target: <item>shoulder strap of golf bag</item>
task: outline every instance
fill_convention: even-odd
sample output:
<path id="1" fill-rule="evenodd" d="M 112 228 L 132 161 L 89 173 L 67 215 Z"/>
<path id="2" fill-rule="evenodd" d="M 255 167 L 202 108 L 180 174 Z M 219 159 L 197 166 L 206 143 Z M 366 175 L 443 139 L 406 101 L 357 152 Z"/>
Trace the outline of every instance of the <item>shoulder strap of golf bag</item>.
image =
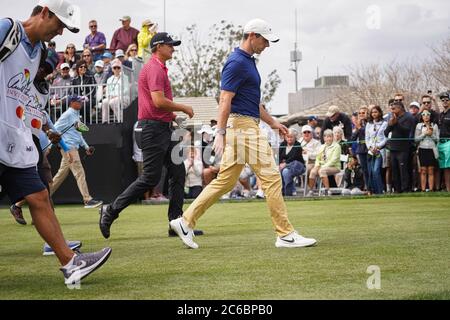
<path id="1" fill-rule="evenodd" d="M 11 22 L 11 25 L 4 40 L 0 45 L 0 63 L 3 62 L 16 50 L 20 43 L 22 36 L 22 32 L 19 23 L 10 18 L 6 18 Z"/>

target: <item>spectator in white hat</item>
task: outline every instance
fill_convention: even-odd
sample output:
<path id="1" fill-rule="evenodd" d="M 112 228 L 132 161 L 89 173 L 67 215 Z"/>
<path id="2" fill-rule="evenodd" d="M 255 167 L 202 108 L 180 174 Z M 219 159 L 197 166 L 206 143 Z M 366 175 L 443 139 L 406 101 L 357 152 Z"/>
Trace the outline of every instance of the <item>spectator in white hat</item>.
<path id="1" fill-rule="evenodd" d="M 302 148 L 303 157 L 304 157 L 307 170 L 308 174 L 309 179 L 309 174 L 314 167 L 316 159 L 320 149 L 321 145 L 320 141 L 313 138 L 314 132 L 313 127 L 306 125 L 302 127 L 302 136 L 299 141 Z"/>
<path id="2" fill-rule="evenodd" d="M 420 104 L 416 101 L 414 101 L 410 103 L 409 107 L 409 111 L 412 116 L 416 117 L 419 112 L 420 108 Z"/>
<path id="3" fill-rule="evenodd" d="M 105 124 L 110 122 L 109 113 L 112 108 L 114 115 L 114 122 L 122 122 L 123 109 L 127 107 L 130 103 L 129 88 L 129 81 L 127 76 L 123 74 L 122 69 L 122 64 L 119 59 L 115 59 L 112 63 L 113 76 L 109 77 L 107 81 L 105 100 L 103 98 L 102 109 L 102 123 Z"/>
<path id="4" fill-rule="evenodd" d="M 99 60 L 95 62 L 95 71 L 94 78 L 96 82 L 98 85 L 102 85 L 106 84 L 107 79 L 107 75 L 104 71 L 104 62 L 101 60 Z"/>

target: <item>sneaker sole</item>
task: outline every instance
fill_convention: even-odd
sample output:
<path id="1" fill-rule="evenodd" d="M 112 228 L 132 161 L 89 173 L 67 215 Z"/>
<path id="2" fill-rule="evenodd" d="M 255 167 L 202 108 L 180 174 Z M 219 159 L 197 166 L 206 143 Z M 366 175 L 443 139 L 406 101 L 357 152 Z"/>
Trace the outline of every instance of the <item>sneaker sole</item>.
<path id="1" fill-rule="evenodd" d="M 295 245 L 286 243 L 282 243 L 276 242 L 275 246 L 278 248 L 297 248 L 312 247 L 316 245 L 317 243 L 317 241 L 315 241 L 311 243 L 306 243 L 301 245 L 297 244 Z"/>
<path id="2" fill-rule="evenodd" d="M 198 249 L 198 244 L 197 244 L 189 239 L 188 240 L 184 239 L 186 238 L 179 229 L 178 223 L 173 222 L 176 220 L 174 220 L 170 222 L 170 225 L 173 231 L 175 232 L 185 245 L 186 246 L 190 249 Z"/>
<path id="3" fill-rule="evenodd" d="M 69 248 L 73 251 L 76 251 L 80 249 L 82 247 L 82 243 L 78 244 L 80 245 L 74 246 L 73 248 Z M 55 255 L 55 252 L 53 251 L 49 251 L 51 252 L 43 252 L 43 256 L 51 256 Z"/>
<path id="4" fill-rule="evenodd" d="M 112 252 L 112 248 L 108 248 L 106 254 L 96 263 L 90 267 L 85 269 L 81 270 L 81 275 L 82 276 L 78 277 L 78 272 L 75 272 L 72 276 L 65 280 L 65 284 L 68 285 L 72 285 L 76 283 L 73 283 L 77 280 L 81 281 L 99 268 L 107 261 L 110 256 Z"/>
<path id="5" fill-rule="evenodd" d="M 87 209 L 91 209 L 98 208 L 103 205 L 103 202 L 100 202 L 99 204 L 92 206 L 86 206 L 85 204 L 84 208 Z"/>

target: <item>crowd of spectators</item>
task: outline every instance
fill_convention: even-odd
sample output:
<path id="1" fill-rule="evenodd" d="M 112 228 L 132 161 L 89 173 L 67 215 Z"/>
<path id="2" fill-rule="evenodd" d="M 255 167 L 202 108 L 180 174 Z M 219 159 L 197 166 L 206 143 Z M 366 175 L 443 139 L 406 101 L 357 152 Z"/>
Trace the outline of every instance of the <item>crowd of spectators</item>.
<path id="1" fill-rule="evenodd" d="M 158 25 L 148 19 L 144 20 L 140 31 L 131 26 L 131 17 L 123 16 L 120 20 L 123 26 L 115 31 L 108 48 L 107 40 L 105 34 L 99 31 L 99 26 L 96 20 L 89 21 L 89 33 L 85 38 L 84 43 L 78 45 L 71 43 L 66 46 L 64 50 L 59 53 L 59 63 L 54 73 L 47 78 L 52 87 L 48 112 L 55 122 L 68 107 L 68 97 L 75 95 L 84 97 L 81 114 L 85 123 L 106 123 L 122 121 L 122 110 L 128 106 L 131 102 L 129 79 L 124 69 L 131 73 L 134 69 L 137 62 L 141 63 L 145 50 L 149 48 L 151 38 L 156 34 Z M 50 41 L 48 46 L 57 50 L 56 42 Z"/>
<path id="2" fill-rule="evenodd" d="M 293 129 L 280 141 L 276 134 L 262 122 L 260 128 L 267 136 L 279 164 L 283 183 L 283 195 L 296 196 L 300 180 L 308 195 L 314 195 L 321 187 L 325 194 L 330 194 L 332 189 L 339 187 L 354 194 L 379 194 L 397 192 L 450 190 L 450 118 L 448 104 L 448 92 L 435 97 L 428 94 L 422 96 L 420 102 L 413 101 L 405 105 L 403 94 L 398 94 L 388 102 L 387 108 L 375 105 L 362 107 L 351 115 L 344 114 L 338 106 L 331 106 L 326 117 L 319 127 L 319 117 L 310 116 L 306 123 L 301 123 L 300 132 Z M 80 112 L 85 122 L 110 123 L 111 119 L 122 122 L 122 111 L 130 102 L 130 80 L 124 72 L 124 67 L 133 70 L 135 61 L 141 61 L 152 38 L 157 31 L 158 25 L 147 18 L 142 22 L 140 30 L 132 28 L 130 16 L 123 16 L 120 20 L 123 26 L 115 31 L 108 50 L 106 35 L 99 31 L 97 20 L 89 21 L 89 32 L 78 52 L 76 44 L 70 43 L 59 56 L 57 71 L 48 78 L 52 85 L 49 107 L 49 113 L 55 122 L 68 107 L 68 97 L 75 95 L 82 97 L 83 105 Z M 198 131 L 202 137 L 201 141 L 197 141 L 185 161 L 186 173 L 186 196 L 195 198 L 205 186 L 217 177 L 220 165 L 212 152 L 215 121 Z M 225 197 L 265 197 L 258 181 L 250 167 L 246 165 L 235 189 Z M 50 42 L 49 47 L 56 48 L 56 43 Z M 159 198 L 162 191 L 157 191 Z"/>
<path id="3" fill-rule="evenodd" d="M 320 127 L 318 117 L 310 115 L 306 124 L 302 123 L 300 132 L 291 127 L 288 134 L 277 142 L 273 142 L 274 133 L 262 122 L 259 127 L 268 136 L 274 151 L 274 156 L 278 162 L 283 184 L 283 196 L 296 196 L 299 190 L 304 191 L 307 196 L 340 194 L 345 195 L 364 195 L 412 192 L 450 191 L 450 123 L 449 92 L 444 92 L 437 97 L 422 95 L 420 103 L 413 101 L 406 108 L 403 95 L 399 94 L 389 101 L 384 109 L 379 105 L 363 106 L 351 115 L 346 115 L 336 106 L 331 106 Z M 186 198 L 194 198 L 216 177 L 220 164 L 215 161 L 212 149 L 214 137 L 214 123 L 203 126 L 197 133 L 202 136 L 201 141 L 194 142 L 185 161 L 186 173 Z M 265 197 L 258 181 L 250 166 L 246 165 L 235 188 L 223 198 L 232 198 Z"/>

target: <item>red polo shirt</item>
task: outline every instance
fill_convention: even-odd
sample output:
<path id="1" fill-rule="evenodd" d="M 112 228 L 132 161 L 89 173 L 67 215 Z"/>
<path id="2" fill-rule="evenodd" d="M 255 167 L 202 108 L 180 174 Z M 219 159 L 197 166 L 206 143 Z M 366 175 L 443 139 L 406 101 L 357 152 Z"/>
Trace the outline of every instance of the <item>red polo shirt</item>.
<path id="1" fill-rule="evenodd" d="M 172 122 L 175 117 L 174 113 L 162 110 L 156 107 L 151 96 L 151 92 L 162 91 L 167 99 L 173 101 L 173 97 L 167 67 L 157 58 L 154 55 L 145 66 L 140 73 L 138 83 L 138 120 L 154 120 L 166 122 Z"/>

